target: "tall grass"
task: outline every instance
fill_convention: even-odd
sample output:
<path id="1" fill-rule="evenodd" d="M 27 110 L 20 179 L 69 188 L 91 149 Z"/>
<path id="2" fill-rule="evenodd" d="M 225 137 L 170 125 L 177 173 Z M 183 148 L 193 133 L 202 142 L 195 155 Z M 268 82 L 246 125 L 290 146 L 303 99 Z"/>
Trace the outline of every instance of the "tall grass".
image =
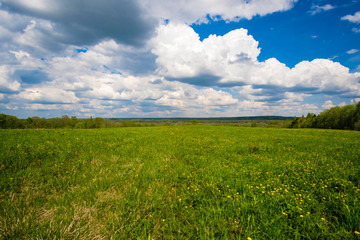
<path id="1" fill-rule="evenodd" d="M 346 131 L 245 128 L 226 126 L 204 126 L 199 125 L 140 128 L 78 130 L 0 130 L 0 239 L 7 239 L 248 239 L 359 239 L 360 225 L 360 150 L 360 133 Z"/>

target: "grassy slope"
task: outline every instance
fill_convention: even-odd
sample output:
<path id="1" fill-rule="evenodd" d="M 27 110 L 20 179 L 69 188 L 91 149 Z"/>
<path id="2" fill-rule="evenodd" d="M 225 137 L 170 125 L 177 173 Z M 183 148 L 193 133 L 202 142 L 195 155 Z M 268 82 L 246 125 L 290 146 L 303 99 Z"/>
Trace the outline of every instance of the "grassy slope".
<path id="1" fill-rule="evenodd" d="M 360 226 L 360 133 L 348 131 L 270 129 L 221 126 L 173 126 L 167 127 L 85 130 L 0 130 L 0 239 L 8 239 L 61 239 L 65 238 L 84 239 L 128 239 L 133 238 L 148 239 L 228 238 L 232 239 L 261 238 L 315 238 L 354 239 L 359 238 Z"/>

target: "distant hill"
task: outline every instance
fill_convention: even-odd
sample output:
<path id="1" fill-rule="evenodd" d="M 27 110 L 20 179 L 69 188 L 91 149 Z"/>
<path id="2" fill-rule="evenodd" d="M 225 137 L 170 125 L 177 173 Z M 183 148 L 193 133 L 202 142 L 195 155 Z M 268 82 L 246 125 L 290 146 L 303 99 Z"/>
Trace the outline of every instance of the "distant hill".
<path id="1" fill-rule="evenodd" d="M 263 121 L 276 120 L 292 120 L 293 118 L 294 117 L 274 116 L 248 116 L 244 117 L 223 117 L 203 118 L 190 117 L 188 118 L 106 118 L 106 119 L 118 121 L 167 121 L 165 120 L 174 121 L 190 121 L 194 120 L 207 121 L 219 121 L 223 120 L 228 121 L 242 121 L 240 120 L 247 121 L 258 121 L 265 120 Z"/>

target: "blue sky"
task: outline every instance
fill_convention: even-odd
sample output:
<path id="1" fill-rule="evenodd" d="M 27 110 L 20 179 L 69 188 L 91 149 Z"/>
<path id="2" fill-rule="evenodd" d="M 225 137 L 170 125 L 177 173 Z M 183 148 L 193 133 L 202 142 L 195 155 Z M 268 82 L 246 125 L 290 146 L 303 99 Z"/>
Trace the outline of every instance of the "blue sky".
<path id="1" fill-rule="evenodd" d="M 261 61 L 274 57 L 288 66 L 293 67 L 298 63 L 305 60 L 312 60 L 318 58 L 323 58 L 332 59 L 338 62 L 354 71 L 360 65 L 360 54 L 352 55 L 346 53 L 348 50 L 360 48 L 360 35 L 352 30 L 353 27 L 360 26 L 340 19 L 344 16 L 354 14 L 354 9 L 360 11 L 360 3 L 353 1 L 298 1 L 290 10 L 283 12 L 278 12 L 261 17 L 257 16 L 249 20 L 244 18 L 238 22 L 214 21 L 209 18 L 210 24 L 193 24 L 192 26 L 202 39 L 206 38 L 211 34 L 223 35 L 234 29 L 241 28 L 248 29 L 249 33 L 260 43 L 259 46 L 262 50 L 258 58 Z M 316 12 L 316 6 L 324 6 L 328 4 L 334 7 L 326 11 L 321 9 Z"/>
<path id="2" fill-rule="evenodd" d="M 0 112 L 24 118 L 29 116 L 56 117 L 63 115 L 82 117 L 92 116 L 111 117 L 220 117 L 266 115 L 300 116 L 309 112 L 318 113 L 330 107 L 354 103 L 360 101 L 360 0 L 335 1 L 267 0 L 240 1 L 236 0 L 219 1 L 189 0 L 170 1 L 160 0 L 136 0 L 132 1 L 118 0 L 33 0 L 0 0 Z"/>

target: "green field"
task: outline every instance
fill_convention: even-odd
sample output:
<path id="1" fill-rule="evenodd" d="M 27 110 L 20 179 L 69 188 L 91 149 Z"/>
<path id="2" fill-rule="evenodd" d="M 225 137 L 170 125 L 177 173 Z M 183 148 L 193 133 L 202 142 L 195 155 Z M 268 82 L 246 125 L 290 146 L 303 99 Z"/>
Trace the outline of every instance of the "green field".
<path id="1" fill-rule="evenodd" d="M 0 239 L 249 239 L 360 239 L 360 132 L 330 130 L 245 128 L 230 126 L 178 126 L 80 130 L 0 130 Z"/>

